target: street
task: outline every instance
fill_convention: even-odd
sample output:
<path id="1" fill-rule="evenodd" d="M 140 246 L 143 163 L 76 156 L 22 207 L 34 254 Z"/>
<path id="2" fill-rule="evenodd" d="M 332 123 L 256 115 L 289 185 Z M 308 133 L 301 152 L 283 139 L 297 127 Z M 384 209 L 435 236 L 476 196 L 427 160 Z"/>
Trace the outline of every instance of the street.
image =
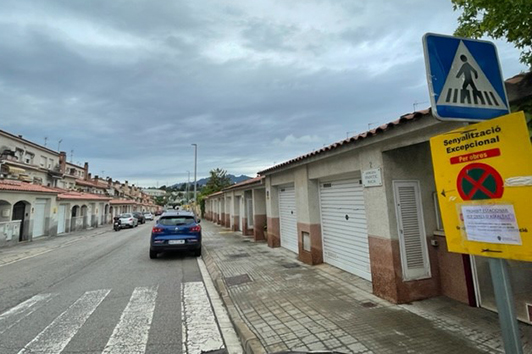
<path id="1" fill-rule="evenodd" d="M 186 352 L 190 353 L 221 348 L 223 343 L 203 282 L 197 259 L 189 254 L 160 255 L 155 261 L 148 258 L 149 236 L 153 222 L 148 222 L 133 229 L 126 229 L 116 232 L 106 226 L 84 236 L 70 235 L 16 247 L 25 256 L 0 265 L 0 352 L 4 354 L 17 353 L 179 353 Z M 34 247 L 33 251 L 23 252 L 27 247 Z"/>

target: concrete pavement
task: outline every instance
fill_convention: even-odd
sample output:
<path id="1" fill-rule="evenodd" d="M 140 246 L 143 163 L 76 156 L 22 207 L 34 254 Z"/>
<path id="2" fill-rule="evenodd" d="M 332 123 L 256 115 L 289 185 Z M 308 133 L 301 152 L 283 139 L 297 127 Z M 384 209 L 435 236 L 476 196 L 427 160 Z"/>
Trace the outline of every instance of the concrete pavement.
<path id="1" fill-rule="evenodd" d="M 204 260 L 218 290 L 222 297 L 246 351 L 251 354 L 287 350 L 333 350 L 356 353 L 504 353 L 496 314 L 483 309 L 472 308 L 443 297 L 422 301 L 407 305 L 394 305 L 371 294 L 371 283 L 327 264 L 312 267 L 297 261 L 295 253 L 279 248 L 274 249 L 206 221 L 203 225 Z M 532 353 L 532 326 L 521 324 L 525 353 Z"/>

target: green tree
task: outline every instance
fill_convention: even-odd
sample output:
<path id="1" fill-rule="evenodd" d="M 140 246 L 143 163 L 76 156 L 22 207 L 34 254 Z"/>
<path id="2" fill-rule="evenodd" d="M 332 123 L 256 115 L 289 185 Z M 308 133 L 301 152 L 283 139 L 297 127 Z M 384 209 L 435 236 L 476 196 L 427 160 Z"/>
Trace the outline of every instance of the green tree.
<path id="1" fill-rule="evenodd" d="M 225 188 L 231 185 L 231 180 L 227 175 L 227 171 L 217 168 L 210 171 L 210 176 L 208 181 L 202 189 L 202 195 L 208 195 L 220 191 Z"/>
<path id="2" fill-rule="evenodd" d="M 462 10 L 462 13 L 458 19 L 459 25 L 455 32 L 457 36 L 477 38 L 487 35 L 495 39 L 506 38 L 508 42 L 513 43 L 521 52 L 520 61 L 532 69 L 532 1 L 528 0 L 452 0 L 454 10 Z"/>

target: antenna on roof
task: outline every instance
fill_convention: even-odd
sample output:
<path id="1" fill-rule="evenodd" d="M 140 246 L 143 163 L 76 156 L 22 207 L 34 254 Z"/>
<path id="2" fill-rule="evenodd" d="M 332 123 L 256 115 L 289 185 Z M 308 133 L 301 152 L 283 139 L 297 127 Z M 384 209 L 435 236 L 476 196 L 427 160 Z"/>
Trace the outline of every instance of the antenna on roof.
<path id="1" fill-rule="evenodd" d="M 60 152 L 60 147 L 61 143 L 63 140 L 64 139 L 59 139 L 58 142 L 58 147 L 57 151 Z"/>
<path id="2" fill-rule="evenodd" d="M 413 105 L 413 109 L 415 113 L 417 109 L 417 106 L 421 104 L 425 104 L 429 102 L 428 101 L 420 102 L 414 101 Z"/>
<path id="3" fill-rule="evenodd" d="M 44 137 L 44 145 L 46 148 L 47 144 L 48 137 Z"/>
<path id="4" fill-rule="evenodd" d="M 73 159 L 74 151 L 73 149 L 69 152 L 71 153 L 70 162 L 73 163 Z"/>

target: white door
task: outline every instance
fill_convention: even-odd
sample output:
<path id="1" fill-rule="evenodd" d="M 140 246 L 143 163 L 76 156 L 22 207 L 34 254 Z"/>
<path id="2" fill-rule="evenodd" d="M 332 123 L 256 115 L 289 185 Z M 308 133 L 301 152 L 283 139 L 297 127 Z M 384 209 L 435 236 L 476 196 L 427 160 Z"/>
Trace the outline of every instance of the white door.
<path id="1" fill-rule="evenodd" d="M 58 216 L 58 228 L 57 233 L 60 234 L 65 232 L 66 220 L 67 209 L 67 205 L 62 204 L 64 205 L 59 205 Z"/>
<path id="2" fill-rule="evenodd" d="M 249 198 L 247 199 L 246 200 L 246 204 L 247 220 L 247 224 L 248 228 L 253 228 L 254 223 L 253 204 L 253 199 Z"/>
<path id="3" fill-rule="evenodd" d="M 419 181 L 393 181 L 394 195 L 395 200 L 399 239 L 400 251 L 403 275 L 403 281 L 427 278 L 431 277 L 428 249 L 421 200 Z"/>
<path id="4" fill-rule="evenodd" d="M 45 217 L 46 199 L 37 199 L 34 207 L 33 224 L 33 238 L 36 238 L 45 234 Z"/>
<path id="5" fill-rule="evenodd" d="M 363 192 L 363 188 L 358 179 L 349 179 L 329 182 L 320 182 L 320 205 L 324 261 L 339 268 L 371 281 L 371 276 L 367 224 Z"/>
<path id="6" fill-rule="evenodd" d="M 294 252 L 298 253 L 297 221 L 296 208 L 295 189 L 293 185 L 292 186 L 279 188 L 279 206 L 280 228 L 280 242 L 281 246 Z"/>

